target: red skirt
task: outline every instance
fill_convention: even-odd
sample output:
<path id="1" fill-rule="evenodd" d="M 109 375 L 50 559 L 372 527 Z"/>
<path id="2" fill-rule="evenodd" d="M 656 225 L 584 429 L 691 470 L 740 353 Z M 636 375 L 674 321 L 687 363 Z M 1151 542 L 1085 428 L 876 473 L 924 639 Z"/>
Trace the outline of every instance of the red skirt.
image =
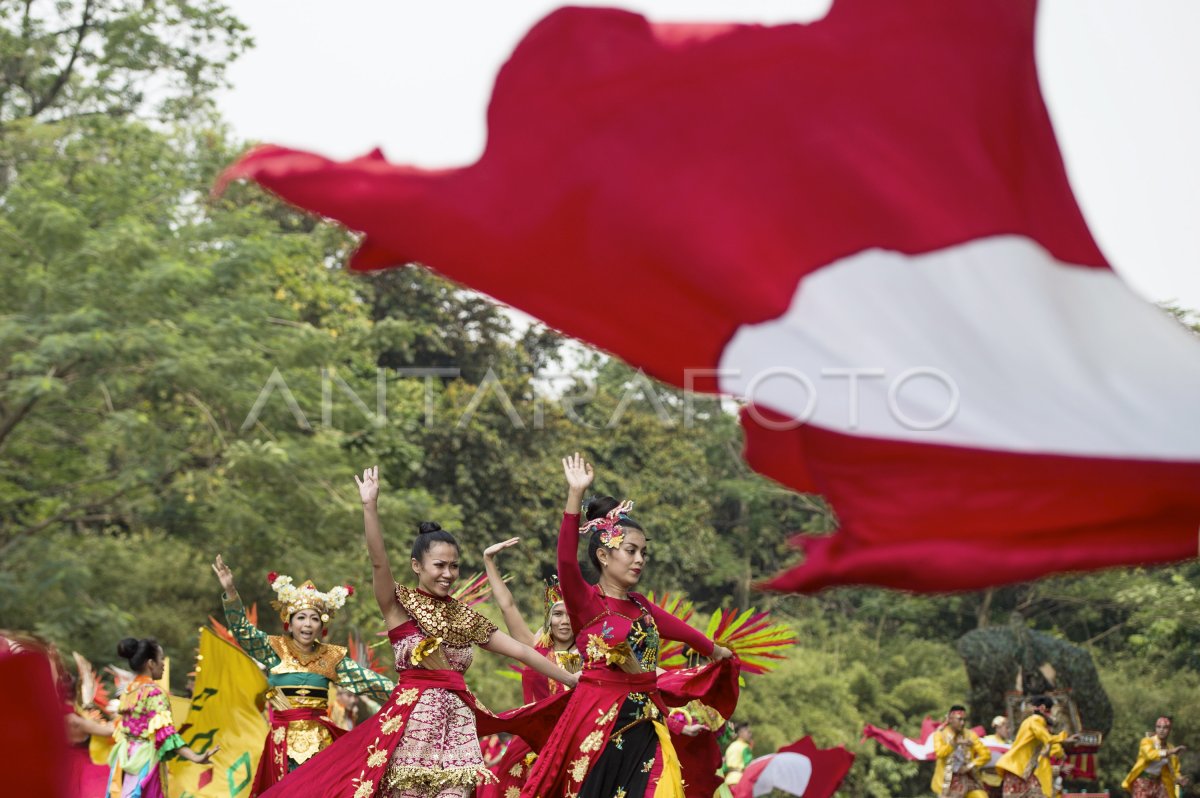
<path id="1" fill-rule="evenodd" d="M 409 718 L 424 690 L 441 689 L 453 692 L 476 714 L 477 721 L 486 718 L 493 720 L 493 725 L 480 724 L 481 735 L 505 729 L 495 726 L 495 716 L 479 704 L 467 687 L 461 673 L 448 670 L 415 669 L 401 670 L 397 685 L 381 710 L 281 780 L 265 793 L 265 798 L 362 798 L 375 795 L 386 774 L 394 750 L 401 742 Z"/>
<path id="2" fill-rule="evenodd" d="M 629 674 L 613 669 L 587 669 L 583 671 L 578 686 L 567 694 L 569 701 L 560 709 L 557 722 L 544 742 L 525 737 L 540 752 L 528 774 L 520 794 L 522 798 L 561 798 L 570 793 L 576 793 L 608 744 L 620 708 L 630 693 L 643 693 L 658 707 L 664 721 L 667 715 L 666 702 L 678 707 L 698 698 L 728 718 L 734 711 L 738 693 L 738 669 L 735 661 L 730 659 L 702 667 L 670 672 L 657 679 L 655 673 Z M 551 704 L 559 696 L 555 696 L 543 703 Z"/>

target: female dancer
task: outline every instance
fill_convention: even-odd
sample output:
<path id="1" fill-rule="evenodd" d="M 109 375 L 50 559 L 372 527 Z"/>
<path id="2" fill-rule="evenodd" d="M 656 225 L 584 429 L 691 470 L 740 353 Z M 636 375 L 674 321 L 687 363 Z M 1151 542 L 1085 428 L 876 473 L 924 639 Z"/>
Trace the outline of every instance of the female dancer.
<path id="1" fill-rule="evenodd" d="M 544 618 L 542 626 L 536 635 L 531 631 L 522 616 L 495 562 L 495 557 L 502 551 L 518 544 L 521 538 L 515 537 L 488 547 L 483 553 L 485 569 L 494 598 L 501 611 L 510 635 L 518 641 L 530 645 L 539 653 L 573 673 L 578 672 L 583 665 L 556 575 L 547 581 L 544 593 Z M 490 768 L 497 781 L 480 785 L 476 798 L 493 798 L 506 795 L 512 787 L 518 792 L 536 756 L 527 743 L 519 738 L 513 738 L 500 761 Z M 559 684 L 530 669 L 522 671 L 523 700 L 528 704 L 541 700 L 562 690 Z"/>
<path id="2" fill-rule="evenodd" d="M 488 547 L 483 553 L 485 570 L 494 599 L 501 612 L 509 633 L 517 641 L 527 645 L 571 672 L 577 672 L 581 665 L 569 616 L 563 601 L 557 575 L 553 576 L 547 581 L 544 593 L 544 613 L 543 624 L 536 634 L 532 632 L 522 616 L 495 562 L 496 554 L 521 542 L 518 536 Z M 559 684 L 534 671 L 526 669 L 521 677 L 525 703 L 531 703 L 545 698 L 561 689 Z"/>
<path id="3" fill-rule="evenodd" d="M 270 726 L 250 796 L 257 796 L 316 754 L 344 732 L 327 717 L 331 691 L 337 685 L 383 703 L 394 685 L 389 679 L 356 663 L 343 647 L 319 642 L 331 617 L 353 592 L 349 587 L 335 587 L 327 592 L 318 591 L 310 580 L 296 587 L 291 577 L 271 573 L 267 576 L 278 598 L 271 603 L 279 612 L 286 635 L 267 635 L 249 622 L 231 571 L 218 554 L 213 568 L 224 591 L 223 601 L 227 627 L 243 649 L 268 670 Z"/>
<path id="4" fill-rule="evenodd" d="M 411 567 L 419 582 L 416 590 L 397 584 L 392 574 L 377 509 L 378 471 L 376 466 L 355 477 L 364 509 L 365 540 L 372 564 L 374 590 L 394 649 L 399 677 L 397 687 L 381 710 L 268 793 L 268 797 L 361 798 L 465 798 L 478 783 L 489 778 L 478 741 L 477 718 L 492 718 L 467 688 L 462 675 L 473 659 L 472 644 L 517 660 L 548 677 L 572 686 L 578 678 L 496 628 L 492 623 L 450 595 L 459 574 L 459 546 L 453 537 L 434 523 L 422 522 L 412 548 Z"/>
<path id="5" fill-rule="evenodd" d="M 655 682 L 660 639 L 677 640 L 716 660 L 728 660 L 732 653 L 631 590 L 639 583 L 646 560 L 646 534 L 629 513 L 631 506 L 606 497 L 589 502 L 588 521 L 581 527 L 579 521 L 582 497 L 594 477 L 592 468 L 577 454 L 562 460 L 569 490 L 558 545 L 558 568 L 567 607 L 579 640 L 586 640 L 581 681 L 537 759 L 520 794 L 525 798 L 558 798 L 569 795 L 581 798 L 677 798 L 683 795 L 679 765 L 663 721 L 667 711 Z M 736 696 L 736 671 L 732 659 L 696 672 L 693 682 L 707 682 L 711 691 Z M 595 586 L 585 583 L 577 558 L 579 534 L 588 533 L 588 557 L 601 576 Z M 731 714 L 731 702 L 706 696 L 705 701 Z"/>
<path id="6" fill-rule="evenodd" d="M 120 701 L 114 736 L 114 746 L 110 756 L 110 789 L 114 779 L 121 777 L 121 798 L 164 798 L 167 794 L 165 757 L 179 755 L 197 764 L 205 764 L 218 752 L 219 747 L 210 748 L 203 754 L 196 754 L 175 731 L 168 695 L 155 683 L 164 673 L 164 652 L 154 638 L 137 639 L 127 638 L 120 641 L 116 652 L 127 659 L 131 670 L 137 674 Z"/>

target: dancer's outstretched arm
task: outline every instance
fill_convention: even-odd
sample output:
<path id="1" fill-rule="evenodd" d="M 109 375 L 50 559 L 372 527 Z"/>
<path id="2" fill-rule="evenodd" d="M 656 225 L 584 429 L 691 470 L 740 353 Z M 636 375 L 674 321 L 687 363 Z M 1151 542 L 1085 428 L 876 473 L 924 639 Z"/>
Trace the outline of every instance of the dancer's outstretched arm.
<path id="1" fill-rule="evenodd" d="M 570 673 L 548 659 L 540 655 L 531 647 L 517 641 L 510 636 L 498 630 L 492 633 L 488 642 L 482 647 L 489 651 L 517 660 L 532 669 L 569 687 L 573 687 L 579 682 L 579 674 Z"/>
<path id="2" fill-rule="evenodd" d="M 396 582 L 390 566 L 377 507 L 379 488 L 378 467 L 374 466 L 364 470 L 362 478 L 355 476 L 364 510 L 364 535 L 373 570 L 373 590 L 382 615 L 389 630 L 406 623 L 409 617 L 395 597 Z"/>
<path id="3" fill-rule="evenodd" d="M 250 622 L 236 587 L 233 572 L 218 553 L 212 567 L 223 589 L 223 608 L 227 627 L 244 651 L 257 661 L 269 668 L 279 665 L 280 659 L 269 644 L 267 635 Z"/>
<path id="4" fill-rule="evenodd" d="M 515 537 L 492 545 L 483 551 L 484 566 L 494 599 L 501 612 L 509 633 L 516 641 L 529 646 L 534 645 L 534 635 L 521 615 L 495 561 L 495 556 L 500 552 L 519 543 L 520 537 Z"/>

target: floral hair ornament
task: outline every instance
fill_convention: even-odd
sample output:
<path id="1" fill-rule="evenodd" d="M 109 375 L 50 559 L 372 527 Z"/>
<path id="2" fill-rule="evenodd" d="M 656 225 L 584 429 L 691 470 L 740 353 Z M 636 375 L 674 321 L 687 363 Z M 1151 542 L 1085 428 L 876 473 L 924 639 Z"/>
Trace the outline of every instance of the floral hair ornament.
<path id="1" fill-rule="evenodd" d="M 272 572 L 268 575 L 268 580 L 277 598 L 271 602 L 272 607 L 277 610 L 285 625 L 295 613 L 305 609 L 317 611 L 323 624 L 327 624 L 333 615 L 344 606 L 348 597 L 353 594 L 353 588 L 349 586 L 336 586 L 325 592 L 319 591 L 311 580 L 307 580 L 298 586 L 293 583 L 292 577 Z"/>
<path id="2" fill-rule="evenodd" d="M 587 534 L 597 529 L 601 530 L 600 535 L 600 542 L 609 549 L 617 549 L 624 540 L 624 533 L 620 528 L 620 523 L 629 519 L 629 514 L 633 507 L 633 502 L 626 499 L 607 513 L 603 517 L 591 520 L 580 527 L 580 534 Z"/>

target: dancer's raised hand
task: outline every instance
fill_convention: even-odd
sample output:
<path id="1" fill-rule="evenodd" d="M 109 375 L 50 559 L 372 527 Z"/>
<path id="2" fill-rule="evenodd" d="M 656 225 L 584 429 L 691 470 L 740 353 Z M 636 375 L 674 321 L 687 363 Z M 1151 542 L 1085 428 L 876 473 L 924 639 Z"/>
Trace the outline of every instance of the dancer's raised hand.
<path id="1" fill-rule="evenodd" d="M 224 562 L 219 553 L 216 557 L 212 567 L 220 583 L 223 590 L 227 596 L 232 597 L 237 593 L 233 574 L 231 570 Z"/>
<path id="2" fill-rule="evenodd" d="M 486 560 L 493 559 L 497 554 L 505 549 L 518 545 L 520 541 L 520 537 L 514 537 L 507 540 L 493 544 L 484 550 L 483 555 Z"/>
<path id="3" fill-rule="evenodd" d="M 592 484 L 594 477 L 593 468 L 578 452 L 561 460 L 570 493 L 577 493 L 581 496 L 586 489 Z"/>
<path id="4" fill-rule="evenodd" d="M 359 490 L 361 500 L 363 504 L 374 503 L 377 499 L 379 491 L 378 466 L 374 466 L 364 469 L 361 480 L 356 473 L 354 477 Z"/>

